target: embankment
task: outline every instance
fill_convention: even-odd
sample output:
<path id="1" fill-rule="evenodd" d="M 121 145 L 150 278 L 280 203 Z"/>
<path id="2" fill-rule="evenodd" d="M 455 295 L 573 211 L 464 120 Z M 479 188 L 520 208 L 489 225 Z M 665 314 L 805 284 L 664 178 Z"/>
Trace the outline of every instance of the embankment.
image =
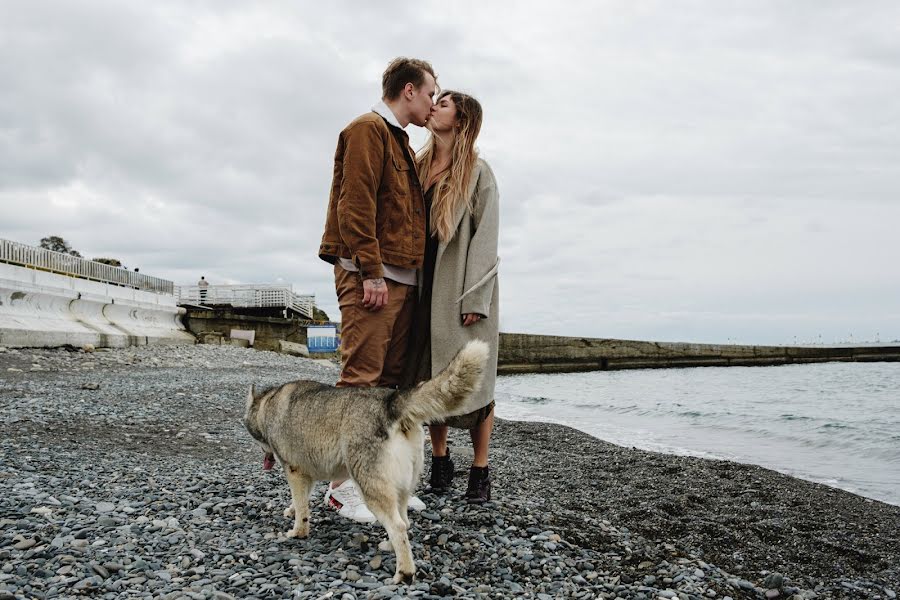
<path id="1" fill-rule="evenodd" d="M 499 374 L 569 372 L 622 369 L 715 366 L 758 366 L 839 361 L 853 362 L 900 361 L 900 346 L 883 346 L 831 347 L 728 345 L 660 342 L 505 333 L 501 333 L 498 364 Z"/>

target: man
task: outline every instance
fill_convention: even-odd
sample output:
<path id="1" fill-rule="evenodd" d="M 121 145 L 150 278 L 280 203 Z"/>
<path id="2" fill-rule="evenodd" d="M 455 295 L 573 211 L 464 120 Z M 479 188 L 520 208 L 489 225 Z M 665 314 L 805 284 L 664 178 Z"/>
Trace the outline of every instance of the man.
<path id="1" fill-rule="evenodd" d="M 422 127 L 430 117 L 437 86 L 434 70 L 427 61 L 398 57 L 389 64 L 382 77 L 383 97 L 369 112 L 355 119 L 340 134 L 336 150 L 331 194 L 319 256 L 334 266 L 336 291 L 341 312 L 341 372 L 337 387 L 397 386 L 400 382 L 416 295 L 416 269 L 422 266 L 425 244 L 425 211 L 423 194 L 405 128 L 410 123 Z M 326 493 L 325 503 L 343 516 L 362 522 L 374 522 L 375 518 L 365 505 L 352 481 L 331 483 Z M 425 505 L 415 496 L 410 498 L 410 508 L 421 510 Z"/>
<path id="2" fill-rule="evenodd" d="M 198 282 L 200 302 L 202 305 L 206 301 L 207 291 L 209 284 L 207 280 L 205 280 L 205 276 L 201 276 L 200 280 Z"/>

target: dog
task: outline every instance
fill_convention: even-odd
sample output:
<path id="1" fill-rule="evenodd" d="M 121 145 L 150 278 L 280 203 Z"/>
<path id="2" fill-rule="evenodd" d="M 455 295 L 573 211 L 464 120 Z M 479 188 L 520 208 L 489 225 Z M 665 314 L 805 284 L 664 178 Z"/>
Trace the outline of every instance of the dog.
<path id="1" fill-rule="evenodd" d="M 408 537 L 407 500 L 416 487 L 422 472 L 424 459 L 423 423 L 440 421 L 464 411 L 465 401 L 480 387 L 489 350 L 486 342 L 470 341 L 441 373 L 411 390 L 376 388 L 334 387 L 311 381 L 296 381 L 256 393 L 251 385 L 247 400 L 244 424 L 250 434 L 266 453 L 264 468 L 271 468 L 274 456 L 282 465 L 291 491 L 291 504 L 285 511 L 285 516 L 294 516 L 294 526 L 284 535 L 301 538 L 309 535 L 309 498 L 314 481 L 353 478 L 368 507 L 385 528 L 396 555 L 395 583 L 411 583 L 416 572 Z"/>

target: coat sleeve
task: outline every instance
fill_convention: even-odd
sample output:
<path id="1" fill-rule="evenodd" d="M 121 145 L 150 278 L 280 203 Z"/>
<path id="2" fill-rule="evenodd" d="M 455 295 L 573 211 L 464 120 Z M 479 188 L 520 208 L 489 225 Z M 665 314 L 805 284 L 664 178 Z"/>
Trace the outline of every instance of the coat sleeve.
<path id="1" fill-rule="evenodd" d="M 344 153 L 341 191 L 337 203 L 338 224 L 341 238 L 350 250 L 352 260 L 364 279 L 383 277 L 383 267 L 379 244 L 376 233 L 377 195 L 381 180 L 385 155 L 385 144 L 376 127 L 369 123 L 358 123 L 344 132 Z"/>
<path id="2" fill-rule="evenodd" d="M 498 265 L 499 209 L 499 196 L 496 181 L 490 168 L 485 167 L 480 174 L 474 198 L 472 219 L 474 232 L 470 240 L 466 260 L 464 291 L 460 300 L 460 314 L 477 313 L 486 318 L 490 315 L 490 309 Z"/>

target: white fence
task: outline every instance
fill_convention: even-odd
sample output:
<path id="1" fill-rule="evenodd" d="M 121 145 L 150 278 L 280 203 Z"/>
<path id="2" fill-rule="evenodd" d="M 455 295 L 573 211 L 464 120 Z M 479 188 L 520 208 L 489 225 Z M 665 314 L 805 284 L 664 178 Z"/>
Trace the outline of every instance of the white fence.
<path id="1" fill-rule="evenodd" d="M 3 239 L 0 239 L 0 262 L 111 284 L 162 294 L 173 294 L 174 286 L 173 282 L 74 256 Z"/>
<path id="2" fill-rule="evenodd" d="M 313 320 L 315 295 L 302 295 L 294 293 L 291 286 L 243 284 L 245 285 L 211 285 L 207 287 L 193 286 L 175 286 L 175 293 L 178 304 L 223 305 L 229 305 L 235 307 L 269 307 L 288 308 Z"/>

